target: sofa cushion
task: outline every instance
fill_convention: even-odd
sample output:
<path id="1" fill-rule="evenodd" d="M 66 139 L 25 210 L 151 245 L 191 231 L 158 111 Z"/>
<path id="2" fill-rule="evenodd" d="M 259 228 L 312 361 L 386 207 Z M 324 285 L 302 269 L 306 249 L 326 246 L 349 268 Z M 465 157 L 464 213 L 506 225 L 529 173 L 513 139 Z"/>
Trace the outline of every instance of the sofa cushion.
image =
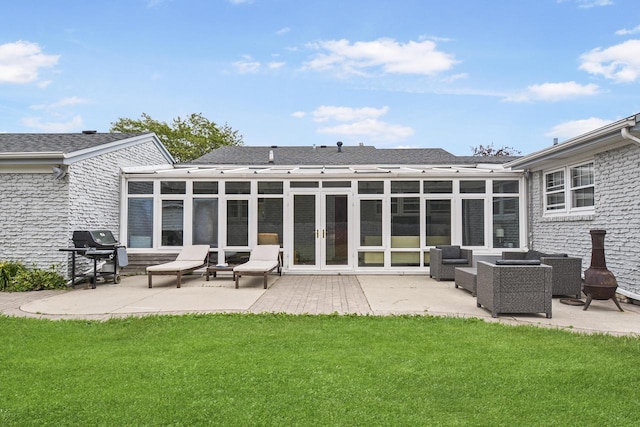
<path id="1" fill-rule="evenodd" d="M 556 258 L 561 257 L 559 258 L 569 257 L 567 256 L 569 255 L 560 253 L 556 254 L 550 254 L 544 253 L 540 255 L 542 256 L 540 257 L 549 257 Z"/>
<path id="2" fill-rule="evenodd" d="M 538 262 L 543 254 L 540 252 L 533 250 L 529 250 L 526 254 L 524 258 L 526 260 L 538 260 Z"/>
<path id="3" fill-rule="evenodd" d="M 517 259 L 499 259 L 495 261 L 496 266 L 497 265 L 540 265 L 542 261 L 533 259 L 526 260 L 528 259 L 523 260 Z"/>
<path id="4" fill-rule="evenodd" d="M 468 264 L 469 261 L 467 259 L 461 258 L 448 258 L 442 260 L 442 264 Z"/>
<path id="5" fill-rule="evenodd" d="M 460 251 L 460 246 L 437 246 L 437 248 L 442 250 L 442 259 L 460 259 L 461 256 Z"/>

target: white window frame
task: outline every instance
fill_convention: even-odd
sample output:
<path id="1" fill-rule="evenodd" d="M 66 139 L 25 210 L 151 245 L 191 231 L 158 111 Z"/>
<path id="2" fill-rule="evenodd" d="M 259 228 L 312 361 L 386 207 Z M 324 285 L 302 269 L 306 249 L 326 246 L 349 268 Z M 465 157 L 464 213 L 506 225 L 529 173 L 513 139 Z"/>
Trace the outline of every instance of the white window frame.
<path id="1" fill-rule="evenodd" d="M 576 169 L 583 166 L 591 165 L 593 171 L 594 165 L 594 159 L 589 161 L 568 165 L 561 168 L 557 168 L 552 170 L 544 171 L 542 180 L 544 212 L 544 216 L 571 215 L 575 215 L 589 213 L 595 212 L 595 171 L 594 169 L 591 184 L 573 186 L 573 181 L 572 172 Z M 594 192 L 594 198 L 593 205 L 588 206 L 576 207 L 573 204 L 573 196 L 576 191 L 589 188 L 593 188 Z M 552 174 L 560 172 L 563 174 L 564 181 L 561 189 L 547 190 L 547 177 Z M 559 194 L 563 192 L 564 207 L 556 209 L 550 209 L 548 202 L 548 195 L 553 194 Z"/>

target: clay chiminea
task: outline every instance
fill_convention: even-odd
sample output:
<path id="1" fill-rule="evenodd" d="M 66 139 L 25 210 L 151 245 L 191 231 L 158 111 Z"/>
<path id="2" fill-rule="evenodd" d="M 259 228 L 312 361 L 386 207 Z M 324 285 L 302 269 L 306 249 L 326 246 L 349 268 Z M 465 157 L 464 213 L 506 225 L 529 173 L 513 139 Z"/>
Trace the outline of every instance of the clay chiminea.
<path id="1" fill-rule="evenodd" d="M 606 232 L 605 230 L 590 230 L 592 242 L 592 250 L 591 265 L 585 272 L 583 291 L 587 298 L 585 306 L 583 310 L 587 310 L 592 300 L 605 300 L 612 299 L 621 312 L 623 310 L 615 297 L 615 293 L 618 286 L 617 281 L 612 272 L 607 269 L 606 265 L 604 247 L 604 239 Z"/>

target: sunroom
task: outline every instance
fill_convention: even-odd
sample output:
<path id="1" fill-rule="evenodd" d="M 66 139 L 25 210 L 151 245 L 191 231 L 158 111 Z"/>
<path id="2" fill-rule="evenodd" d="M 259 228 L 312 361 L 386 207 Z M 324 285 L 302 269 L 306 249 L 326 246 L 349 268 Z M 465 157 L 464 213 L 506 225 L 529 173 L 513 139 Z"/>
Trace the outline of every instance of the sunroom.
<path id="1" fill-rule="evenodd" d="M 264 164 L 197 164 L 123 169 L 123 203 L 121 241 L 126 242 L 130 254 L 175 253 L 184 245 L 210 244 L 211 262 L 233 265 L 242 262 L 256 244 L 277 243 L 282 249 L 283 271 L 293 273 L 410 273 L 427 271 L 429 266 L 429 249 L 437 245 L 456 244 L 473 250 L 476 259 L 499 254 L 505 248 L 526 248 L 526 207 L 524 177 L 522 173 L 504 168 L 501 163 L 479 163 L 477 158 L 448 156 L 449 164 L 380 165 L 380 158 L 370 164 L 339 164 L 334 159 L 323 165 L 275 164 L 272 147 Z M 282 164 L 287 147 L 280 147 L 277 151 Z M 377 156 L 390 156 L 389 150 L 374 150 Z M 414 151 L 417 162 L 427 149 Z M 254 147 L 233 147 L 243 151 Z M 349 162 L 349 155 L 340 161 Z"/>

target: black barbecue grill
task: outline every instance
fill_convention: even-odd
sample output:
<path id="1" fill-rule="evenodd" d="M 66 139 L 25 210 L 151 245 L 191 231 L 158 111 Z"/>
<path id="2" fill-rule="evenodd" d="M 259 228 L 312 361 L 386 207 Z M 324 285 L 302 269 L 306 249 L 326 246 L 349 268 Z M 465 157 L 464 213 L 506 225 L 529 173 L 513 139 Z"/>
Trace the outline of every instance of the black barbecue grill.
<path id="1" fill-rule="evenodd" d="M 118 267 L 125 267 L 128 263 L 128 259 L 126 251 L 126 247 L 120 245 L 113 235 L 110 230 L 94 230 L 90 231 L 74 231 L 72 239 L 74 244 L 74 248 L 64 248 L 59 250 L 64 251 L 72 252 L 72 284 L 75 284 L 76 278 L 84 278 L 88 276 L 84 275 L 76 275 L 75 269 L 76 265 L 75 255 L 79 254 L 89 259 L 93 260 L 93 269 L 92 276 L 88 278 L 92 281 L 92 288 L 95 288 L 98 277 L 103 277 L 104 279 L 111 278 L 114 284 L 120 283 L 120 277 L 118 273 Z M 98 261 L 104 261 L 99 269 L 98 267 Z"/>

